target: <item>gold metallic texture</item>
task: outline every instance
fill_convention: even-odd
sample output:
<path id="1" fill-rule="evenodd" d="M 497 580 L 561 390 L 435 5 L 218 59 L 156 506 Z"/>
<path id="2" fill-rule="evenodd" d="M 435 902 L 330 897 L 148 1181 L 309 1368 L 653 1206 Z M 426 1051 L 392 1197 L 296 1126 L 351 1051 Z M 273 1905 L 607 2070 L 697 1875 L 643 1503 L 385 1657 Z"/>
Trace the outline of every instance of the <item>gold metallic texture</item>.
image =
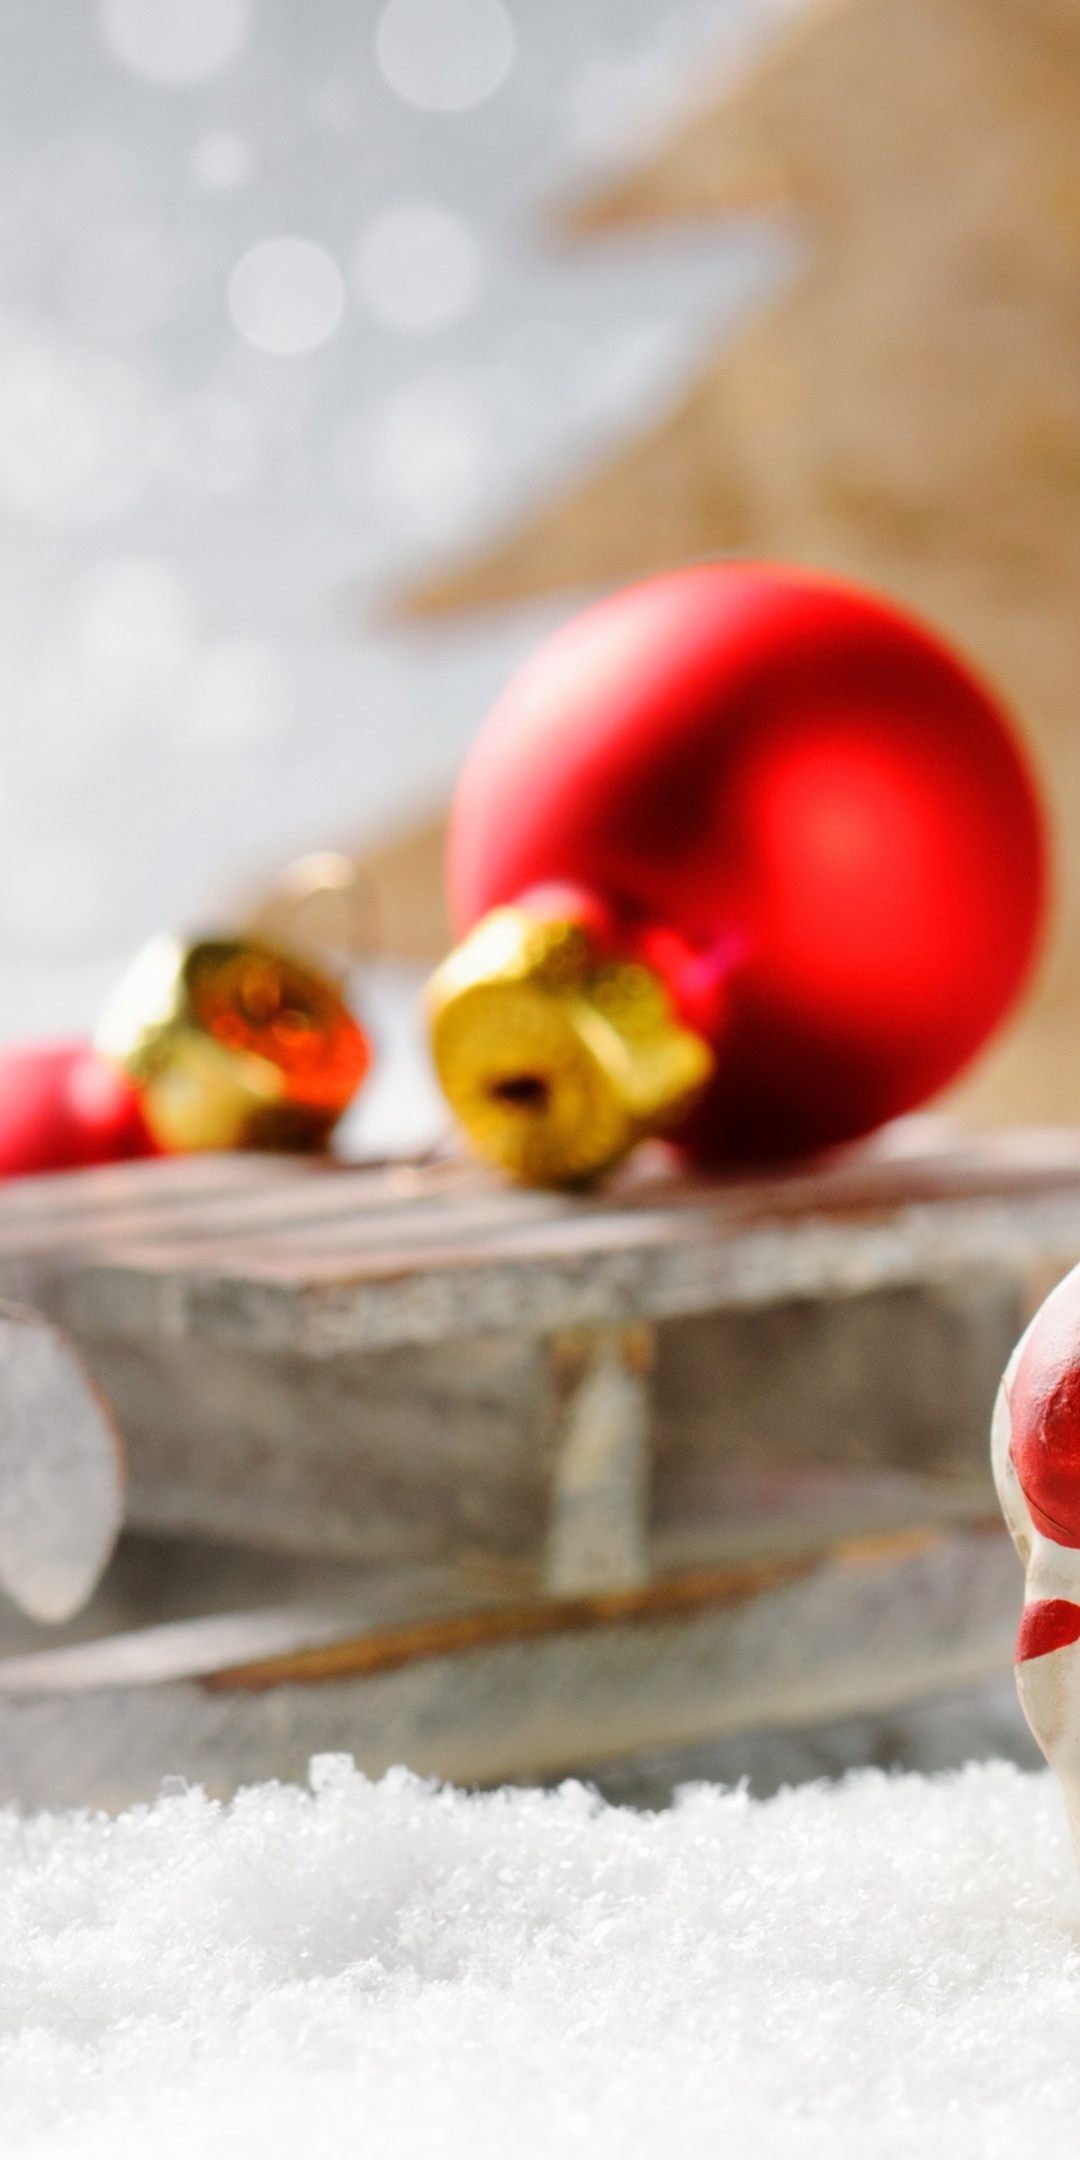
<path id="1" fill-rule="evenodd" d="M 157 1143 L 168 1152 L 226 1149 L 309 1151 L 321 1149 L 367 1072 L 371 1054 L 365 1037 L 333 983 L 314 968 L 268 944 L 237 937 L 210 938 L 189 944 L 166 934 L 145 946 L 111 997 L 96 1033 L 96 1048 L 119 1063 L 138 1088 L 146 1121 Z"/>
<path id="2" fill-rule="evenodd" d="M 439 968 L 427 988 L 434 1065 L 449 1103 L 479 1153 L 527 1185 L 577 1185 L 618 1161 L 641 1137 L 662 1133 L 680 1121 L 711 1076 L 714 1058 L 705 1040 L 679 1024 L 659 976 L 638 962 L 600 959 L 586 930 L 573 922 L 540 920 L 511 905 L 491 912 Z"/>

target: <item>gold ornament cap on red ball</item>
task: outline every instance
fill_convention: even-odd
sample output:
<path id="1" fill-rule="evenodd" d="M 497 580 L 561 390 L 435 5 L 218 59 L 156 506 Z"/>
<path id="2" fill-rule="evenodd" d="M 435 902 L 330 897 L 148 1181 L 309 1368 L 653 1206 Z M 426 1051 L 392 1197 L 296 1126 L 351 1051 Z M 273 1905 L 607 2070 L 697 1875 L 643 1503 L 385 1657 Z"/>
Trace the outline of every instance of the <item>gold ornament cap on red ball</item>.
<path id="1" fill-rule="evenodd" d="M 312 1151 L 321 1149 L 364 1078 L 370 1062 L 369 1044 L 330 977 L 269 944 L 237 934 L 188 942 L 163 934 L 144 947 L 110 998 L 95 1035 L 96 1048 L 123 1068 L 138 1090 L 145 1119 L 155 1141 L 166 1152 L 241 1149 Z"/>
<path id="2" fill-rule="evenodd" d="M 680 1024 L 659 976 L 641 963 L 603 958 L 586 928 L 574 921 L 540 919 L 514 905 L 492 910 L 437 970 L 426 992 L 434 1062 L 446 1097 L 477 1151 L 523 1184 L 572 1186 L 616 1164 L 640 1138 L 660 1134 L 681 1120 L 713 1073 L 713 1055 L 703 1038 Z"/>

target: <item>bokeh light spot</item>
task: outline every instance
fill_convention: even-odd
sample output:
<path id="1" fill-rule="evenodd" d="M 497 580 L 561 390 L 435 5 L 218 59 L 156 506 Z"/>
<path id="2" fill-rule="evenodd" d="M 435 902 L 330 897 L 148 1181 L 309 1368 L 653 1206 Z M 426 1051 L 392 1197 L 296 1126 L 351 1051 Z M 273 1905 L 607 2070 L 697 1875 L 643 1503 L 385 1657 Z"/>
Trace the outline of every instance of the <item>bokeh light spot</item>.
<path id="1" fill-rule="evenodd" d="M 223 501 L 242 497 L 259 479 L 263 463 L 263 445 L 256 415 L 248 404 L 227 389 L 211 385 L 177 400 L 169 412 L 163 432 L 160 453 L 161 472 L 170 488 L 180 497 Z"/>
<path id="2" fill-rule="evenodd" d="M 390 0 L 380 18 L 376 35 L 376 54 L 385 79 L 403 99 L 425 110 L 449 112 L 463 111 L 483 101 L 499 87 L 513 63 L 516 42 L 513 24 L 502 0 Z"/>
<path id="3" fill-rule="evenodd" d="M 69 351 L 17 336 L 0 339 L 0 493 L 11 505 L 47 522 L 62 524 L 92 521 L 130 507 L 149 477 L 153 451 L 153 408 L 144 378 L 133 369 L 107 355 L 78 350 Z"/>
<path id="4" fill-rule="evenodd" d="M 261 351 L 280 356 L 296 356 L 317 348 L 333 334 L 342 317 L 346 290 L 338 265 L 325 249 L 302 237 L 278 236 L 256 244 L 237 262 L 228 285 L 228 305 L 234 324 L 247 341 Z"/>
<path id="5" fill-rule="evenodd" d="M 199 661 L 192 685 L 185 732 L 192 744 L 231 751 L 251 747 L 280 735 L 287 719 L 287 703 L 280 669 L 274 650 L 263 640 L 231 637 L 217 642 Z"/>
<path id="6" fill-rule="evenodd" d="M 101 339 L 136 337 L 160 328 L 180 311 L 187 275 L 182 250 L 173 234 L 152 219 L 129 217 L 91 231 L 74 252 L 66 282 L 67 313 L 79 332 Z"/>
<path id="7" fill-rule="evenodd" d="M 243 185 L 252 177 L 253 163 L 250 147 L 244 137 L 231 128 L 212 129 L 197 140 L 192 153 L 192 172 L 197 185 L 209 193 L 225 193 Z"/>
<path id="8" fill-rule="evenodd" d="M 77 618 L 77 651 L 81 676 L 88 689 L 122 711 L 132 711 L 180 674 L 196 644 L 196 630 L 192 600 L 185 580 L 172 564 L 143 556 L 103 564 L 84 590 Z"/>
<path id="9" fill-rule="evenodd" d="M 181 85 L 203 81 L 234 61 L 247 40 L 253 21 L 252 0 L 100 0 L 100 22 L 103 39 L 114 57 L 131 71 L 160 85 Z"/>
<path id="10" fill-rule="evenodd" d="M 369 510 L 399 534 L 421 541 L 444 541 L 467 531 L 484 500 L 485 485 L 494 451 L 482 387 L 461 378 L 437 376 L 418 380 L 353 418 L 342 431 L 337 448 L 337 475 L 345 496 Z"/>
<path id="11" fill-rule="evenodd" d="M 356 289 L 372 315 L 385 326 L 408 334 L 424 335 L 463 317 L 475 300 L 481 281 L 480 254 L 468 226 L 459 216 L 437 205 L 417 202 L 393 205 L 372 219 L 361 237 L 353 271 Z"/>

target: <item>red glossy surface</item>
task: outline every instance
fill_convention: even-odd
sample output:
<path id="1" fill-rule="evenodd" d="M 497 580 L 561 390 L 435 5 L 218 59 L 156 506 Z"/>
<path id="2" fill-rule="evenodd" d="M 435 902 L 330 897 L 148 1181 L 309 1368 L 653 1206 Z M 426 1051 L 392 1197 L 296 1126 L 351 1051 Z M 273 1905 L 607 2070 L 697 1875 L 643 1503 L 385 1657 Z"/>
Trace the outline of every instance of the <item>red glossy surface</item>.
<path id="1" fill-rule="evenodd" d="M 1014 1661 L 1019 1664 L 1068 1646 L 1080 1639 L 1080 1605 L 1064 1599 L 1034 1601 L 1023 1609 L 1015 1646 Z"/>
<path id="2" fill-rule="evenodd" d="M 144 1123 L 135 1092 L 121 1074 L 84 1041 L 0 1048 L 0 1178 L 81 1167 L 91 1164 L 143 1156 L 157 1152 Z"/>
<path id="3" fill-rule="evenodd" d="M 1030 776 L 1004 717 L 988 693 L 936 639 L 880 601 L 838 584 L 780 568 L 713 564 L 654 580 L 599 604 L 550 639 L 508 687 L 480 733 L 458 787 L 449 848 L 450 899 L 461 932 L 491 908 L 557 882 L 583 888 L 607 904 L 620 942 L 662 968 L 687 1019 L 718 1046 L 717 1077 L 684 1137 L 709 1159 L 778 1158 L 854 1137 L 928 1098 L 971 1058 L 1010 1007 L 1031 966 L 1045 905 L 1043 825 Z"/>
<path id="4" fill-rule="evenodd" d="M 1056 1287 L 1040 1310 L 1028 1334 L 1010 1392 L 1011 1454 L 1035 1527 L 1056 1543 L 1080 1549 L 1080 1268 Z"/>

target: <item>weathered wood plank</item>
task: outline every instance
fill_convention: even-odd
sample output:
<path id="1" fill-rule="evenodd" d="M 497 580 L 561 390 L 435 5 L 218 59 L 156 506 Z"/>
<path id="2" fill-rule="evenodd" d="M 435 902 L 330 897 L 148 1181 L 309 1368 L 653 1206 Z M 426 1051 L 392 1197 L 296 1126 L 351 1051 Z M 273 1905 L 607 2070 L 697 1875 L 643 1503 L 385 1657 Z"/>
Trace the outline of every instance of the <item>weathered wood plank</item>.
<path id="1" fill-rule="evenodd" d="M 832 1296 L 959 1273 L 976 1265 L 1014 1271 L 1070 1262 L 1080 1253 L 1080 1145 L 1075 1136 L 1017 1135 L 894 1159 L 855 1155 L 820 1172 L 715 1184 L 656 1176 L 614 1182 L 608 1193 L 580 1198 L 513 1191 L 462 1164 L 367 1172 L 224 1163 L 197 1178 L 178 1162 L 129 1165 L 66 1179 L 29 1181 L 0 1195 L 0 1291 L 39 1301 L 82 1335 L 135 1339 L 186 1336 L 290 1350 L 307 1358 L 514 1328 L 534 1333 L 581 1324 L 610 1325 L 793 1297 Z"/>
<path id="2" fill-rule="evenodd" d="M 310 1272 L 379 1278 L 419 1266 L 474 1267 L 488 1259 L 532 1260 L 545 1255 L 711 1243 L 756 1226 L 833 1216 L 868 1217 L 951 1200 L 1031 1199 L 1080 1189 L 1080 1142 L 1075 1135 L 1017 1134 L 892 1157 L 857 1151 L 821 1170 L 717 1182 L 659 1173 L 611 1180 L 604 1192 L 578 1197 L 516 1190 L 462 1161 L 374 1171 L 299 1167 L 290 1159 L 215 1158 L 211 1171 L 177 1160 L 110 1167 L 63 1178 L 20 1181 L 0 1194 L 0 1254 L 50 1253 L 59 1262 L 88 1259 L 163 1270 L 195 1270 L 207 1262 L 231 1275 L 249 1269 L 255 1278 L 304 1280 Z"/>
<path id="3" fill-rule="evenodd" d="M 0 1290 L 30 1298 L 74 1335 L 117 1413 L 131 1452 L 130 1522 L 355 1559 L 369 1565 L 446 1561 L 468 1553 L 524 1566 L 562 1588 L 636 1576 L 659 1535 L 677 1541 L 698 1520 L 715 1541 L 730 1510 L 733 1472 L 768 1460 L 912 1467 L 957 1481 L 980 1459 L 991 1392 L 1031 1295 L 1080 1257 L 1080 1135 L 1016 1134 L 961 1140 L 916 1126 L 818 1169 L 722 1182 L 676 1176 L 661 1150 L 585 1197 L 516 1191 L 461 1160 L 359 1171 L 248 1157 L 136 1164 L 11 1186 L 0 1194 Z M 629 1387 L 580 1377 L 580 1399 L 568 1399 L 560 1341 L 591 1334 L 595 1351 L 633 1329 L 651 1331 L 656 1370 Z M 623 1432 L 608 1416 L 621 1386 Z"/>
<path id="4" fill-rule="evenodd" d="M 82 1338 L 216 1340 L 315 1358 L 506 1330 L 545 1333 L 577 1324 L 616 1325 L 726 1307 L 758 1308 L 788 1298 L 847 1296 L 889 1286 L 941 1280 L 976 1269 L 1021 1276 L 1052 1265 L 1063 1272 L 1080 1258 L 1080 1197 L 1077 1193 L 899 1208 L 884 1220 L 815 1218 L 733 1233 L 724 1226 L 702 1221 L 686 1239 L 653 1219 L 628 1242 L 623 1222 L 608 1222 L 598 1234 L 573 1223 L 563 1238 L 537 1235 L 480 1255 L 454 1248 L 382 1257 L 294 1254 L 270 1265 L 263 1254 L 223 1255 L 215 1269 L 174 1267 L 159 1253 L 140 1261 L 36 1266 L 29 1260 L 0 1263 L 0 1291 L 39 1302 Z"/>
<path id="5" fill-rule="evenodd" d="M 132 1654 L 100 1645 L 91 1684 L 28 1686 L 28 1660 L 6 1688 L 0 1667 L 0 1797 L 28 1805 L 93 1804 L 113 1807 L 153 1795 L 164 1775 L 180 1775 L 222 1795 L 265 1775 L 303 1778 L 311 1753 L 344 1748 L 372 1775 L 396 1763 L 470 1783 L 553 1773 L 651 1748 L 684 1746 L 719 1734 L 901 1704 L 933 1690 L 966 1685 L 1007 1669 L 1022 1588 L 1007 1537 L 996 1531 L 847 1546 L 787 1575 L 743 1583 L 743 1593 L 663 1605 L 659 1586 L 649 1586 L 630 1607 L 594 1605 L 583 1619 L 576 1601 L 540 1601 L 521 1609 L 374 1631 L 333 1652 L 325 1642 L 304 1653 L 282 1652 L 278 1663 L 211 1670 L 197 1634 L 185 1638 L 196 1675 L 181 1678 L 185 1644 L 165 1650 L 161 1678 L 132 1678 Z"/>

